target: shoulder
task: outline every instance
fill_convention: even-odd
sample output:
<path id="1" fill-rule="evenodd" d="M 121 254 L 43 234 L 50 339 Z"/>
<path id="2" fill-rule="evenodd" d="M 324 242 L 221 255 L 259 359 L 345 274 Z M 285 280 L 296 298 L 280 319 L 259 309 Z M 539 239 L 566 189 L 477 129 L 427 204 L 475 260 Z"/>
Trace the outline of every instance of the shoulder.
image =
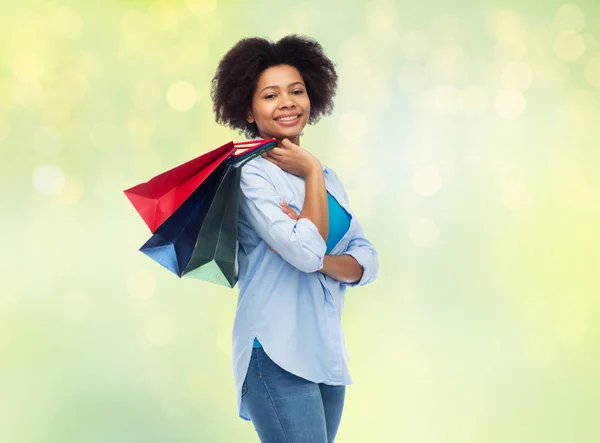
<path id="1" fill-rule="evenodd" d="M 325 176 L 333 183 L 334 183 L 339 186 L 343 187 L 343 185 L 342 181 L 338 175 L 335 171 L 335 170 L 323 163 L 323 168 Z"/>
<path id="2" fill-rule="evenodd" d="M 259 156 L 254 158 L 247 163 L 241 166 L 241 176 L 242 184 L 245 182 L 253 181 L 253 179 L 262 179 L 270 182 L 274 185 L 279 181 L 279 175 L 284 172 L 271 162 Z"/>

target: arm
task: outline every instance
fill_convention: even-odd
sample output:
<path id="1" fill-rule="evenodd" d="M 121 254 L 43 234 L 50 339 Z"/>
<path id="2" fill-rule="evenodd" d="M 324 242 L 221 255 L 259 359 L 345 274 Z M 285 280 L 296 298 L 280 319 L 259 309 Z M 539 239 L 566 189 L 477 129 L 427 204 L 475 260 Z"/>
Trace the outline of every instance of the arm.
<path id="1" fill-rule="evenodd" d="M 274 164 L 284 171 L 304 178 L 305 182 L 305 199 L 303 208 L 299 217 L 301 219 L 308 219 L 316 226 L 321 237 L 326 242 L 328 234 L 328 216 L 327 193 L 323 171 L 320 161 L 313 155 L 287 139 L 283 139 L 278 147 L 262 155 L 266 159 Z"/>
<path id="2" fill-rule="evenodd" d="M 262 240 L 279 253 L 281 257 L 293 266 L 304 272 L 315 272 L 323 267 L 323 259 L 326 249 L 326 244 L 317 227 L 307 216 L 294 221 L 284 213 L 279 205 L 280 197 L 268 175 L 254 160 L 242 167 L 241 176 L 240 214 L 255 231 Z"/>
<path id="3" fill-rule="evenodd" d="M 349 242 L 345 250 L 339 255 L 325 255 L 323 261 L 323 267 L 318 271 L 349 286 L 362 286 L 374 281 L 377 277 L 379 269 L 377 252 L 371 242 L 365 238 L 362 227 L 356 219 L 353 220 L 356 228 L 356 234 Z M 281 206 L 282 212 L 293 220 L 298 220 L 299 218 L 295 211 L 286 204 L 282 203 Z"/>
<path id="4" fill-rule="evenodd" d="M 320 272 L 330 277 L 343 283 L 351 284 L 358 283 L 362 278 L 364 271 L 363 267 L 358 262 L 352 255 L 343 254 L 341 255 L 325 255 L 323 262 L 323 268 L 318 272 Z"/>
<path id="5" fill-rule="evenodd" d="M 319 163 L 305 178 L 305 198 L 304 205 L 300 214 L 299 219 L 306 218 L 313 222 L 325 242 L 327 241 L 329 224 L 328 215 L 328 205 L 327 194 L 323 172 Z"/>
<path id="6" fill-rule="evenodd" d="M 373 245 L 364 235 L 362 227 L 356 219 L 354 221 L 357 230 L 356 234 L 350 241 L 345 251 L 343 251 L 341 256 L 347 255 L 352 257 L 359 265 L 364 270 L 361 276 L 357 281 L 349 282 L 340 280 L 349 287 L 358 286 L 362 286 L 372 282 L 376 279 L 379 271 L 378 256 L 376 251 Z"/>
<path id="7" fill-rule="evenodd" d="M 338 278 L 333 275 L 330 276 L 351 287 L 356 286 L 362 286 L 372 282 L 376 279 L 379 271 L 378 256 L 373 244 L 364 236 L 363 228 L 353 214 L 352 214 L 355 231 L 346 248 L 339 257 L 333 265 L 333 269 L 327 265 L 324 270 L 326 275 L 333 270 L 339 276 L 344 278 Z M 349 202 L 348 196 L 341 181 L 335 172 L 329 167 L 329 174 L 337 181 L 341 187 L 345 201 Z M 337 266 L 348 266 L 343 274 L 337 273 Z M 359 272 L 356 267 L 357 263 L 361 269 Z"/>

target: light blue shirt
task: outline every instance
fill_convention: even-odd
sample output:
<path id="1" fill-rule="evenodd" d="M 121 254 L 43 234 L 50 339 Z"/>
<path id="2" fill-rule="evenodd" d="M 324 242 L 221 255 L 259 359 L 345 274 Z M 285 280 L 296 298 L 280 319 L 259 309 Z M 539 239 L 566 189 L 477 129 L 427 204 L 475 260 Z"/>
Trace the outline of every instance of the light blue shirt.
<path id="1" fill-rule="evenodd" d="M 322 267 L 327 246 L 313 223 L 305 218 L 295 221 L 282 211 L 279 203 L 285 201 L 300 215 L 305 197 L 305 182 L 303 178 L 287 173 L 262 157 L 257 157 L 242 167 L 239 223 L 238 228 L 238 279 L 239 293 L 233 329 L 232 358 L 239 416 L 246 420 L 251 420 L 241 398 L 241 390 L 248 368 L 255 337 L 259 340 L 268 356 L 283 369 L 310 381 L 332 385 L 351 385 L 352 381 L 348 367 L 348 359 L 341 322 L 346 286 L 364 285 L 375 280 L 378 272 L 378 257 L 373 245 L 364 237 L 363 230 L 350 209 L 347 195 L 341 182 L 334 171 L 322 164 L 327 190 L 352 217 L 349 229 L 331 251 L 331 255 L 350 254 L 363 268 L 362 278 L 354 284 L 345 284 L 318 272 Z M 270 251 L 270 245 L 277 253 Z"/>
<path id="2" fill-rule="evenodd" d="M 343 237 L 350 227 L 351 217 L 349 213 L 345 210 L 329 192 L 327 192 L 328 202 L 328 234 L 326 244 L 326 254 L 329 254 L 337 244 Z M 256 337 L 253 346 L 255 348 L 261 348 L 262 346 Z"/>

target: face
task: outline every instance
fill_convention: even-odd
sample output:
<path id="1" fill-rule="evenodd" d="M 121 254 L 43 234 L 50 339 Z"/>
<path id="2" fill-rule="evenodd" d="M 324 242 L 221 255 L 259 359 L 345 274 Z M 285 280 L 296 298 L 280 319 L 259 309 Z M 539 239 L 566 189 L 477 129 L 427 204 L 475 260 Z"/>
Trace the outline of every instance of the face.
<path id="1" fill-rule="evenodd" d="M 310 113 L 310 102 L 304 81 L 298 70 L 290 65 L 282 65 L 269 68 L 262 72 L 258 79 L 258 83 L 253 95 L 252 106 L 248 113 L 247 122 L 256 123 L 261 137 L 279 139 L 288 138 L 292 143 L 299 144 L 299 136 L 308 121 Z"/>

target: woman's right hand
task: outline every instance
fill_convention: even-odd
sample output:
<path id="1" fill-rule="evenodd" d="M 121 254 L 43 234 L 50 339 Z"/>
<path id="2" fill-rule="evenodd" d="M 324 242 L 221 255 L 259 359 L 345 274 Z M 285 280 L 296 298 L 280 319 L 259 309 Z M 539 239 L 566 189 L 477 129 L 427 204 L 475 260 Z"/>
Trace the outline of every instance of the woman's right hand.
<path id="1" fill-rule="evenodd" d="M 262 157 L 273 163 L 281 169 L 287 172 L 301 177 L 305 177 L 315 170 L 321 170 L 321 163 L 314 155 L 285 138 L 282 140 L 280 145 L 262 154 Z"/>
<path id="2" fill-rule="evenodd" d="M 297 221 L 299 220 L 299 214 L 298 214 L 287 204 L 288 203 L 284 201 L 280 203 L 283 212 L 289 216 L 292 220 Z M 269 249 L 275 253 L 278 254 L 270 245 Z"/>

